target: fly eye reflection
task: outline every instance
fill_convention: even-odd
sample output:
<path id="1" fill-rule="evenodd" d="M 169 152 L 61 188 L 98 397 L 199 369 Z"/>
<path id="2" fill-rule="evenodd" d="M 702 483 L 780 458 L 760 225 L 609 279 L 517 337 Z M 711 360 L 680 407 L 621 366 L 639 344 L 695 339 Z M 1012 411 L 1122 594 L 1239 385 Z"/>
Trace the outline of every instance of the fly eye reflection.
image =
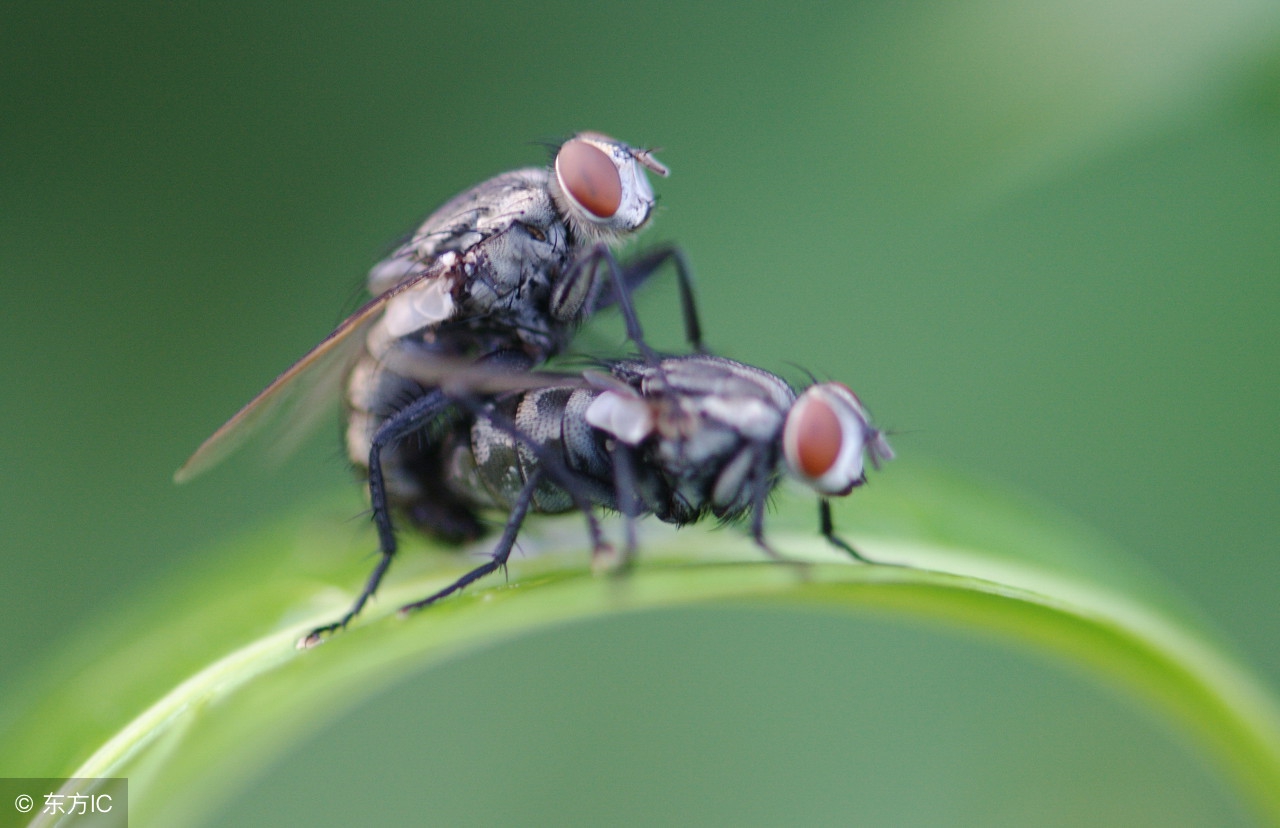
<path id="1" fill-rule="evenodd" d="M 800 395 L 787 417 L 783 437 L 783 452 L 787 465 L 793 474 L 823 495 L 847 495 L 863 478 L 863 451 L 867 441 L 869 428 L 851 391 L 832 382 L 811 387 Z"/>
<path id="2" fill-rule="evenodd" d="M 555 160 L 556 174 L 563 189 L 576 203 L 598 220 L 610 219 L 619 209 L 622 199 L 622 183 L 618 168 L 608 154 L 592 144 L 580 139 L 567 141 L 560 149 Z"/>

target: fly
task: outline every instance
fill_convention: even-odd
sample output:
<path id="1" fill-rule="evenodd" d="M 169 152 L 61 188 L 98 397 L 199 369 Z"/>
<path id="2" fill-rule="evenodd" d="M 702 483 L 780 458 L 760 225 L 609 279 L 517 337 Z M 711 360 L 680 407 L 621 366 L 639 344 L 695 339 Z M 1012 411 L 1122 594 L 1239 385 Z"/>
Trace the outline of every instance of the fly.
<path id="1" fill-rule="evenodd" d="M 618 303 L 629 333 L 639 331 L 629 293 L 665 263 L 672 262 L 678 277 L 687 338 L 700 351 L 701 339 L 687 265 L 675 246 L 660 246 L 620 265 L 611 251 L 649 223 L 656 201 L 645 170 L 664 177 L 669 171 L 649 152 L 597 133 L 583 131 L 560 145 L 550 167 L 521 169 L 501 174 L 457 195 L 432 213 L 409 239 L 367 274 L 371 299 L 269 385 L 207 439 L 174 475 L 180 483 L 213 466 L 266 422 L 285 423 L 287 435 L 295 440 L 347 389 L 349 455 L 364 455 L 378 426 L 403 406 L 405 396 L 428 392 L 386 372 L 381 363 L 389 353 L 407 348 L 423 356 L 480 359 L 512 351 L 536 366 L 564 349 L 577 325 L 597 311 Z"/>
<path id="2" fill-rule="evenodd" d="M 445 388 L 438 402 L 420 412 L 420 439 L 414 455 L 404 458 L 401 470 L 430 486 L 430 510 L 457 523 L 475 522 L 478 511 L 498 509 L 509 514 L 491 559 L 434 594 L 402 608 L 404 612 L 427 606 L 504 566 L 527 514 L 581 511 L 586 515 L 596 550 L 605 548 L 593 512 L 598 508 L 620 511 L 627 520 L 627 556 L 634 552 L 633 520 L 646 514 L 679 526 L 712 517 L 728 523 L 748 518 L 755 543 L 774 555 L 763 534 L 767 499 L 785 474 L 801 481 L 820 495 L 820 531 L 830 542 L 860 560 L 867 560 L 834 533 L 829 498 L 846 496 L 865 481 L 865 463 L 877 468 L 894 454 L 856 395 L 847 386 L 831 382 L 813 384 L 798 395 L 783 379 L 761 369 L 716 356 L 694 355 L 606 362 L 607 373 L 589 371 L 580 376 L 527 372 L 523 364 L 456 370 L 451 378 L 443 367 L 403 361 L 404 372 Z M 347 616 L 313 632 L 299 643 L 307 647 L 350 621 L 376 589 L 391 560 L 384 555 Z"/>

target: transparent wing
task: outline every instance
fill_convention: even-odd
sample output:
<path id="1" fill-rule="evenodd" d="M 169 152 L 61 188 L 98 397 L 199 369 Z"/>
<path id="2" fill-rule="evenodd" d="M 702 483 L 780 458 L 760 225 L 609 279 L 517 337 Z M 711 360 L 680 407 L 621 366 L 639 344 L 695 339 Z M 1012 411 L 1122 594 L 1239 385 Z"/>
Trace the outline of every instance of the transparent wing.
<path id="1" fill-rule="evenodd" d="M 440 387 L 448 396 L 483 396 L 511 392 L 518 392 L 559 387 L 576 388 L 593 386 L 589 379 L 596 372 L 568 373 L 545 371 L 532 371 L 521 365 L 515 366 L 498 362 L 488 364 L 471 360 L 436 355 L 422 349 L 402 348 L 389 351 L 382 362 L 387 369 L 396 374 L 416 381 L 426 386 Z"/>
<path id="2" fill-rule="evenodd" d="M 297 447 L 339 399 L 345 377 L 360 353 L 367 332 L 391 299 L 430 281 L 456 278 L 458 274 L 450 264 L 436 263 L 415 274 L 368 302 L 348 317 L 333 331 L 278 377 L 203 442 L 174 475 L 175 482 L 182 483 L 215 466 L 253 435 L 271 431 L 273 455 L 282 456 Z"/>

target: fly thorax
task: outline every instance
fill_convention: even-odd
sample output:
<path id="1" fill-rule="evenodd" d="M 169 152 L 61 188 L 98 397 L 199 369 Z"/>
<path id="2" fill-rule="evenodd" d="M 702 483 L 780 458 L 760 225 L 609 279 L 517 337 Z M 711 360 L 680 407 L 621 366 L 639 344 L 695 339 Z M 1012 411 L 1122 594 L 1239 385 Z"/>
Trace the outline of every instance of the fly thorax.
<path id="1" fill-rule="evenodd" d="M 748 439 L 759 441 L 772 441 L 781 433 L 785 413 L 770 401 L 758 398 L 718 396 L 706 396 L 701 402 L 701 409 L 706 419 L 712 420 Z"/>
<path id="2" fill-rule="evenodd" d="M 753 493 L 751 478 L 761 445 L 749 443 L 740 448 L 736 454 L 720 469 L 711 492 L 711 505 L 715 515 L 727 517 L 741 512 L 749 507 Z"/>
<path id="3" fill-rule="evenodd" d="M 403 244 L 389 257 L 373 267 L 367 278 L 371 295 L 380 295 L 450 253 L 459 255 L 486 244 L 489 239 L 507 231 L 513 221 L 546 221 L 555 214 L 548 191 L 548 170 L 530 168 L 502 174 L 462 193 L 447 202 L 426 218 L 408 241 Z"/>
<path id="4" fill-rule="evenodd" d="M 738 433 L 718 422 L 687 417 L 676 418 L 669 415 L 659 420 L 658 432 L 659 437 L 655 445 L 655 451 L 663 467 L 680 477 L 701 477 L 713 474 L 715 469 L 731 456 L 742 439 Z"/>
<path id="5" fill-rule="evenodd" d="M 515 225 L 508 231 L 492 238 L 484 245 L 472 251 L 473 271 L 466 282 L 464 315 L 479 316 L 527 311 L 548 315 L 552 285 L 565 267 L 565 250 L 563 242 L 563 228 L 556 225 L 541 227 Z"/>

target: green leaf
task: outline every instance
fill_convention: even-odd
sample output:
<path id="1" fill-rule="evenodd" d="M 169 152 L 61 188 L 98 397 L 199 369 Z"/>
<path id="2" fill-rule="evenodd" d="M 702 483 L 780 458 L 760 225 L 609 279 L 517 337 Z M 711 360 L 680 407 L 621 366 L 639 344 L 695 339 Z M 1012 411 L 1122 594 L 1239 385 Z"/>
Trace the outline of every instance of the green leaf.
<path id="1" fill-rule="evenodd" d="M 375 602 L 351 629 L 309 652 L 294 648 L 299 636 L 343 611 L 369 566 L 369 539 L 342 505 L 316 509 L 208 555 L 181 583 L 161 583 L 71 645 L 39 676 L 30 677 L 2 743 L 1 773 L 13 776 L 129 776 L 131 815 L 143 825 L 197 822 L 286 746 L 398 679 L 465 651 L 555 625 L 648 609 L 696 604 L 774 604 L 805 610 L 898 614 L 952 627 L 991 631 L 1012 643 L 1071 662 L 1155 708 L 1198 741 L 1263 816 L 1280 823 L 1280 714 L 1273 696 L 1155 578 L 1070 522 L 936 472 L 900 465 L 838 509 L 837 522 L 866 556 L 903 566 L 866 566 L 848 561 L 817 536 L 812 502 L 787 496 L 769 524 L 774 545 L 804 564 L 767 561 L 740 533 L 695 527 L 677 531 L 645 521 L 640 566 L 623 578 L 592 574 L 580 519 L 531 520 L 506 582 L 497 576 L 406 620 L 395 616 L 399 604 L 421 597 L 462 573 L 471 560 L 453 553 L 407 549 Z"/>

